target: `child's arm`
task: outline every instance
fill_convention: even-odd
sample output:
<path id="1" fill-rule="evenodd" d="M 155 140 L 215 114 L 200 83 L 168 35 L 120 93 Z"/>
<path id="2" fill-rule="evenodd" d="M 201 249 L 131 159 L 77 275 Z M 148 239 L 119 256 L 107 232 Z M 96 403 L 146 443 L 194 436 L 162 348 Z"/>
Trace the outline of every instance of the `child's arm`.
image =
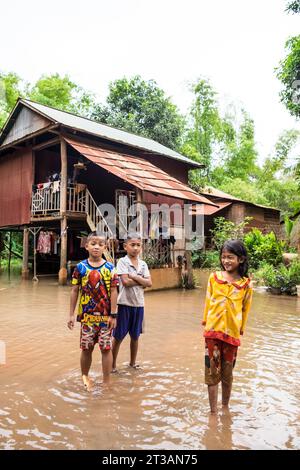
<path id="1" fill-rule="evenodd" d="M 152 285 L 152 280 L 150 274 L 149 277 L 145 277 L 145 278 L 139 275 L 130 274 L 129 276 L 130 280 L 132 280 L 136 282 L 138 284 L 144 287 L 151 287 Z"/>
<path id="2" fill-rule="evenodd" d="M 134 280 L 131 278 L 130 278 L 128 274 L 122 274 L 120 275 L 122 283 L 125 287 L 132 287 L 140 284 Z"/>
<path id="3" fill-rule="evenodd" d="M 111 314 L 115 315 L 117 312 L 117 299 L 118 295 L 117 286 L 112 286 L 111 289 L 111 295 L 110 299 L 111 303 Z M 116 318 L 111 316 L 109 316 L 108 323 L 108 327 L 110 330 L 115 328 L 116 326 Z"/>
<path id="4" fill-rule="evenodd" d="M 202 325 L 206 326 L 208 312 L 210 304 L 210 301 L 212 293 L 212 286 L 211 282 L 212 278 L 212 273 L 209 278 L 207 287 L 205 303 L 203 318 Z"/>
<path id="5" fill-rule="evenodd" d="M 245 296 L 243 300 L 242 319 L 242 323 L 240 331 L 240 334 L 243 335 L 248 316 L 251 306 L 252 302 L 253 290 L 251 287 L 248 287 L 246 291 Z"/>
<path id="6" fill-rule="evenodd" d="M 79 289 L 79 285 L 73 285 L 71 290 L 70 307 L 69 320 L 67 324 L 68 328 L 72 330 L 74 326 L 75 322 L 75 311 L 78 297 Z"/>

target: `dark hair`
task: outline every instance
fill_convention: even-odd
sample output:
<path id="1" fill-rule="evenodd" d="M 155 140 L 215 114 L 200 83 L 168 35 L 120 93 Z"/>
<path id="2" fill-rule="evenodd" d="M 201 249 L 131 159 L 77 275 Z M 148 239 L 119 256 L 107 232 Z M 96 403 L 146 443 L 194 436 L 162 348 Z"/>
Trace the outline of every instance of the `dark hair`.
<path id="1" fill-rule="evenodd" d="M 249 265 L 248 258 L 248 254 L 246 248 L 244 244 L 241 240 L 228 240 L 224 242 L 220 250 L 220 259 L 221 267 L 225 270 L 224 265 L 223 267 L 221 259 L 222 255 L 222 252 L 225 250 L 232 253 L 238 257 L 240 258 L 244 258 L 244 259 L 243 263 L 240 263 L 239 266 L 238 271 L 241 277 L 249 277 L 248 272 Z"/>
<path id="2" fill-rule="evenodd" d="M 124 243 L 128 242 L 130 240 L 135 239 L 142 240 L 141 234 L 140 234 L 137 232 L 131 232 L 126 235 L 124 239 Z"/>
<path id="3" fill-rule="evenodd" d="M 100 238 L 105 240 L 106 241 L 107 241 L 107 237 L 105 233 L 96 231 L 92 231 L 94 232 L 90 232 L 87 237 L 87 241 L 88 243 L 90 239 L 94 237 Z"/>

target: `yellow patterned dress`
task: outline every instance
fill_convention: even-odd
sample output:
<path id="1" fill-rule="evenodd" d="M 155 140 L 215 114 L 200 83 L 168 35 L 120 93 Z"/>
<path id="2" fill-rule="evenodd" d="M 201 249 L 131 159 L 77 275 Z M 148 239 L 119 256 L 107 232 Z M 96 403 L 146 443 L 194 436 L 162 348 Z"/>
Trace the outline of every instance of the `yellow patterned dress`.
<path id="1" fill-rule="evenodd" d="M 208 283 L 203 320 L 205 338 L 214 338 L 236 346 L 240 346 L 240 335 L 243 334 L 251 304 L 253 291 L 250 284 L 250 278 L 244 277 L 234 282 L 230 282 L 225 279 L 221 272 L 215 272 L 210 275 Z"/>

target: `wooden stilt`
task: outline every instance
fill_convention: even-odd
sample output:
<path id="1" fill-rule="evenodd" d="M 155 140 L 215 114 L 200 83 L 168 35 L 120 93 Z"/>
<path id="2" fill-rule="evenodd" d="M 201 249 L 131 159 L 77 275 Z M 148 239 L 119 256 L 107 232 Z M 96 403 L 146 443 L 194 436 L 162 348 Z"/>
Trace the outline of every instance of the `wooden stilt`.
<path id="1" fill-rule="evenodd" d="M 193 289 L 194 287 L 194 282 L 192 264 L 191 252 L 190 250 L 186 250 L 185 253 L 186 262 L 187 272 L 187 284 L 185 287 L 188 289 Z"/>
<path id="2" fill-rule="evenodd" d="M 8 275 L 10 278 L 11 264 L 11 257 L 12 241 L 12 233 L 10 230 L 9 235 L 9 249 L 8 266 Z"/>
<path id="3" fill-rule="evenodd" d="M 28 261 L 29 253 L 29 232 L 28 228 L 24 228 L 23 235 L 23 252 L 22 271 L 22 279 L 28 279 L 29 277 Z"/>
<path id="4" fill-rule="evenodd" d="M 67 220 L 65 216 L 61 221 L 61 244 L 60 261 L 59 280 L 59 284 L 64 286 L 67 282 Z"/>
<path id="5" fill-rule="evenodd" d="M 66 142 L 62 137 L 61 142 L 61 178 L 60 209 L 60 213 L 63 217 L 61 221 L 61 243 L 60 264 L 60 268 L 58 277 L 60 285 L 65 285 L 67 282 L 67 219 L 66 215 L 67 203 L 67 146 Z"/>

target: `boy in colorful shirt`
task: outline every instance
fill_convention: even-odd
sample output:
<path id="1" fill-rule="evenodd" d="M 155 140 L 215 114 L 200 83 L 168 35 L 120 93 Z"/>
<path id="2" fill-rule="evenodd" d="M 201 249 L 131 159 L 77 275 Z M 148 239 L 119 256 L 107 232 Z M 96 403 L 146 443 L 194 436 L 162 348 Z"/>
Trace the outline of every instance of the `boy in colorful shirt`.
<path id="1" fill-rule="evenodd" d="M 116 324 L 117 310 L 117 295 L 118 277 L 114 266 L 105 260 L 102 256 L 106 246 L 106 241 L 105 236 L 99 235 L 93 231 L 87 238 L 86 246 L 85 247 L 89 254 L 89 258 L 77 264 L 73 273 L 72 280 L 72 288 L 70 306 L 70 312 L 68 324 L 69 329 L 73 329 L 75 322 L 75 312 L 79 291 L 80 293 L 80 299 L 77 319 L 81 324 L 80 346 L 81 348 L 81 369 L 84 386 L 90 391 L 92 387 L 92 382 L 88 375 L 92 361 L 92 354 L 95 344 L 99 344 L 102 356 L 103 383 L 108 383 L 110 379 L 110 374 L 112 366 L 112 331 Z"/>

